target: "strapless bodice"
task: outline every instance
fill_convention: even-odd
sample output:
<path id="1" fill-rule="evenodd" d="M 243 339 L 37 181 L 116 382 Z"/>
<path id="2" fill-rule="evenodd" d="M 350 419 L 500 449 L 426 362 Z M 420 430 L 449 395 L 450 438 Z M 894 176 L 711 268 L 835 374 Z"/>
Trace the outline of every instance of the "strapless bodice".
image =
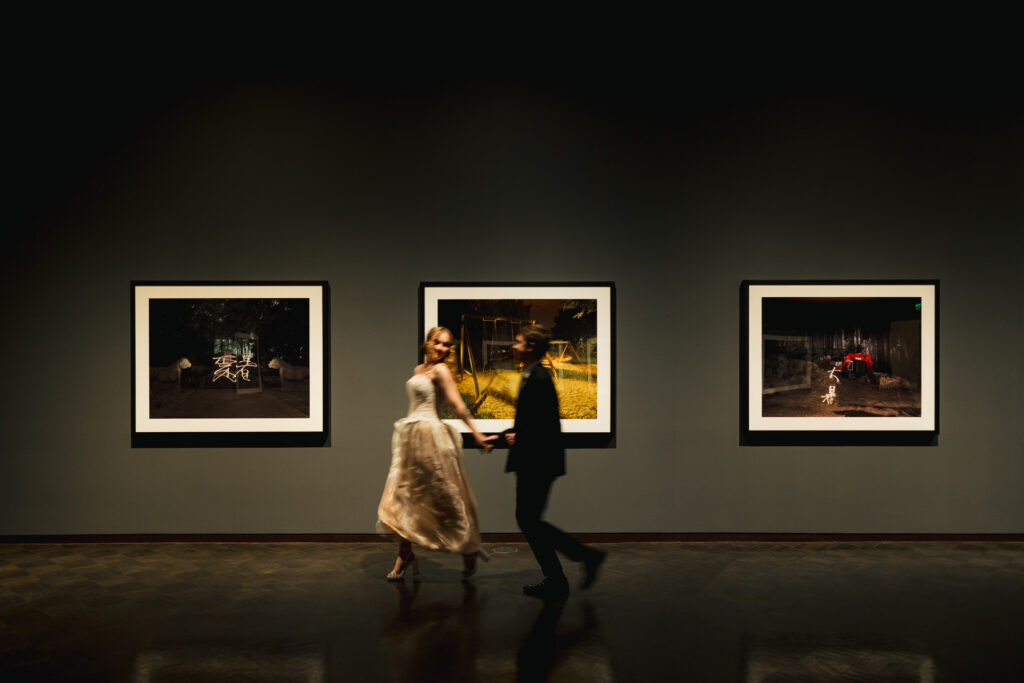
<path id="1" fill-rule="evenodd" d="M 438 418 L 436 403 L 436 391 L 433 383 L 427 375 L 417 374 L 408 379 L 406 383 L 406 388 L 410 403 L 407 418 L 434 419 Z"/>

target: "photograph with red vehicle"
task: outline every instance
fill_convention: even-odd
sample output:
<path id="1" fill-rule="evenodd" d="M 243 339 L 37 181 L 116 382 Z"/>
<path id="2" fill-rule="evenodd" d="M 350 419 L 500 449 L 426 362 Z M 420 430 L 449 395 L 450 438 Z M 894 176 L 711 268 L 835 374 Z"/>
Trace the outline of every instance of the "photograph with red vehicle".
<path id="1" fill-rule="evenodd" d="M 921 417 L 922 411 L 922 298 L 893 296 L 871 297 L 768 297 L 761 299 L 762 345 L 761 416 L 766 417 L 904 417 Z"/>

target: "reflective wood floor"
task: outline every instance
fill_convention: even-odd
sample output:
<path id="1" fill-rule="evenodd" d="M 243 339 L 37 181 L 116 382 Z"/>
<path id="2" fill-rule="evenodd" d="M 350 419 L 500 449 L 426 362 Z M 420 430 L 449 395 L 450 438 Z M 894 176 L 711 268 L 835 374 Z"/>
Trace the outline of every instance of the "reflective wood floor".
<path id="1" fill-rule="evenodd" d="M 527 546 L 487 544 L 492 556 L 469 585 L 460 582 L 458 556 L 421 553 L 421 580 L 390 584 L 382 578 L 393 562 L 394 546 L 383 543 L 117 543 L 0 545 L 0 681 L 90 681 L 148 683 L 227 681 L 319 682 L 334 681 L 677 681 L 761 683 L 855 681 L 1024 682 L 1024 544 L 989 542 L 816 542 L 613 543 L 598 545 L 610 554 L 594 587 L 552 607 L 521 594 L 521 585 L 539 578 Z"/>

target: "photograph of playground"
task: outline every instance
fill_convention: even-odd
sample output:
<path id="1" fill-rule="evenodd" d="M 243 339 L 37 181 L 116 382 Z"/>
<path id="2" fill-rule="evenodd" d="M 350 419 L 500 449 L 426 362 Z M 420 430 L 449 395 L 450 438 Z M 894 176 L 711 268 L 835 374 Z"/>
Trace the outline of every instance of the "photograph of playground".
<path id="1" fill-rule="evenodd" d="M 437 323 L 451 330 L 455 341 L 450 360 L 460 393 L 473 416 L 478 419 L 514 419 L 516 400 L 524 363 L 511 348 L 522 325 L 541 324 L 552 332 L 551 348 L 542 363 L 551 370 L 559 398 L 562 419 L 596 419 L 598 403 L 597 379 L 598 375 L 597 301 L 592 299 L 579 300 L 559 299 L 443 299 L 438 302 Z M 442 418 L 456 417 L 446 405 L 441 411 Z"/>
<path id="2" fill-rule="evenodd" d="M 156 419 L 179 418 L 306 418 L 310 416 L 309 352 L 309 299 L 234 298 L 228 299 L 201 298 L 161 299 L 149 300 L 149 417 Z"/>
<path id="3" fill-rule="evenodd" d="M 762 415 L 768 417 L 921 417 L 922 357 L 921 297 L 885 297 L 863 298 L 838 297 L 806 298 L 766 297 L 762 300 Z"/>

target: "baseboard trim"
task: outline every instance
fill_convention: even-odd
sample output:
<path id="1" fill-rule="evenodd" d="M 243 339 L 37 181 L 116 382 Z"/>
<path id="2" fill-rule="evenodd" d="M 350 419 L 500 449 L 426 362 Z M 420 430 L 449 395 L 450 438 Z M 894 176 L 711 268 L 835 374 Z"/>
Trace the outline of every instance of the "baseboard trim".
<path id="1" fill-rule="evenodd" d="M 669 542 L 757 542 L 761 543 L 784 542 L 789 543 L 866 542 L 1024 542 L 1024 533 L 955 533 L 781 533 L 711 532 L 655 533 L 649 532 L 617 533 L 574 533 L 573 536 L 586 543 Z M 71 544 L 76 543 L 365 543 L 386 541 L 393 537 L 378 534 L 297 534 L 84 534 L 0 535 L 0 544 L 27 543 Z M 524 537 L 517 533 L 482 533 L 483 543 L 525 543 Z"/>

